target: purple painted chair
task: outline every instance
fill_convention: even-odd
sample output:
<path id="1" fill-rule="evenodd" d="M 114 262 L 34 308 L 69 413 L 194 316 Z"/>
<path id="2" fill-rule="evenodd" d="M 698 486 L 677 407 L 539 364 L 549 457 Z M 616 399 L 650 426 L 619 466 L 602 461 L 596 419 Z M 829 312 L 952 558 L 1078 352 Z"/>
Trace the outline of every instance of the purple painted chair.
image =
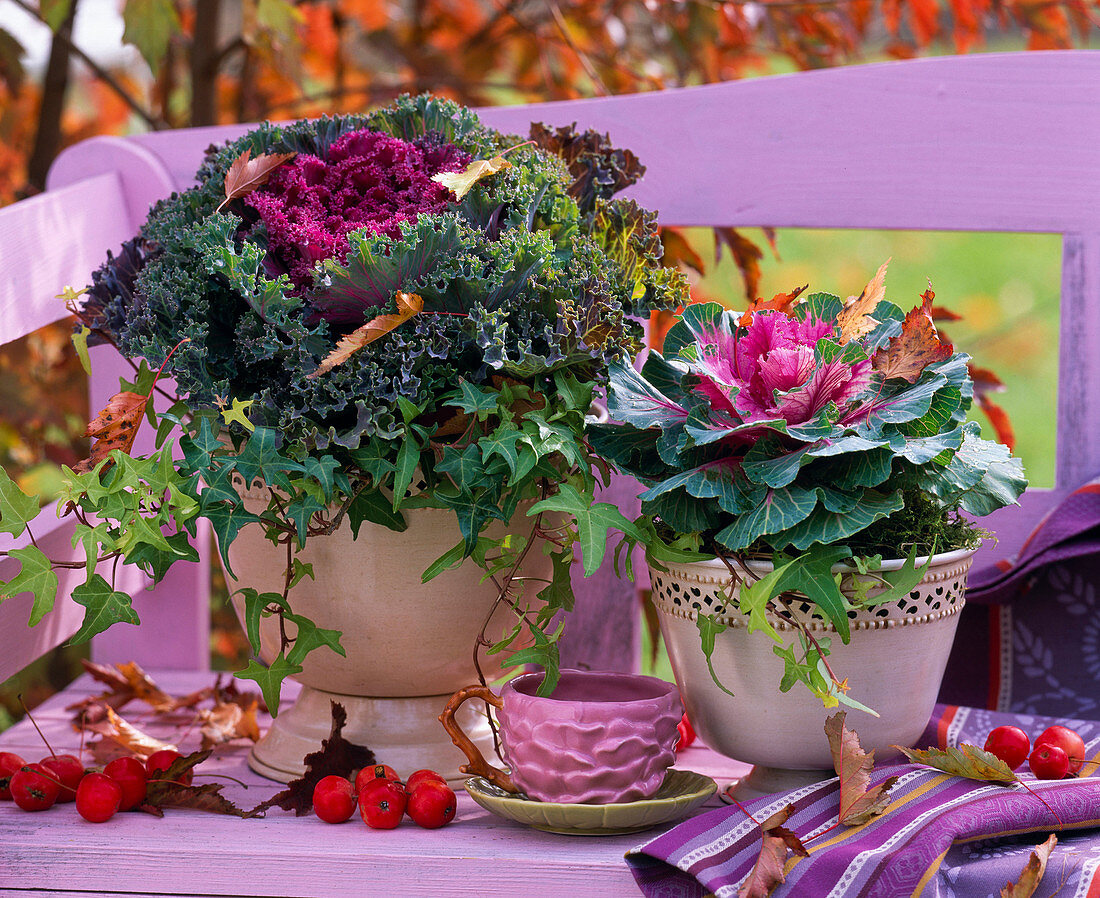
<path id="1" fill-rule="evenodd" d="M 1027 491 L 1022 507 L 1001 511 L 989 522 L 1000 538 L 996 558 L 1012 556 L 1036 522 L 1066 494 L 1100 471 L 1100 212 L 1096 149 L 1100 142 L 1100 55 L 1085 50 L 924 60 L 808 73 L 653 94 L 485 110 L 484 119 L 497 128 L 524 134 L 531 119 L 600 128 L 644 159 L 649 171 L 634 195 L 670 225 L 699 225 L 1055 232 L 1064 235 L 1056 489 Z M 5 277 L 0 286 L 0 336 L 10 341 L 64 314 L 56 295 L 65 284 L 82 285 L 107 252 L 135 231 L 152 201 L 189 184 L 205 147 L 244 131 L 240 125 L 91 139 L 64 152 L 51 170 L 48 193 L 0 211 Z M 203 668 L 207 664 L 207 584 L 203 566 L 177 566 L 168 582 L 137 600 L 142 628 L 117 627 L 95 640 L 95 657 L 106 660 L 136 659 L 158 667 Z M 631 592 L 607 570 L 579 590 L 595 597 L 583 604 L 566 654 L 572 663 L 630 667 L 637 650 L 637 616 Z M 21 633 L 0 651 L 0 679 L 74 632 L 80 616 L 63 607 L 46 624 L 26 631 L 29 595 L 0 604 L 0 634 Z M 114 392 L 124 364 L 97 352 L 91 386 L 93 412 Z M 40 537 L 66 543 L 66 529 L 47 508 L 34 529 Z M 1010 634 L 998 612 L 986 612 L 983 628 L 1006 644 Z M 616 626 L 596 628 L 611 612 Z"/>
<path id="2" fill-rule="evenodd" d="M 909 229 L 1059 233 L 1063 236 L 1056 482 L 1053 490 L 1028 490 L 1020 507 L 1000 511 L 988 523 L 1001 540 L 975 567 L 1012 555 L 1044 514 L 1100 471 L 1100 59 L 1098 51 L 1058 51 L 941 58 L 836 69 L 641 95 L 485 110 L 486 123 L 523 135 L 530 120 L 598 128 L 643 159 L 649 171 L 633 195 L 669 225 Z M 0 211 L 0 341 L 11 341 L 64 314 L 56 295 L 67 284 L 82 286 L 107 252 L 135 231 L 152 201 L 188 184 L 205 146 L 240 133 L 235 126 L 89 140 L 63 153 L 51 171 L 48 193 Z M 0 822 L 0 888 L 149 890 L 149 883 L 172 880 L 172 891 L 183 894 L 363 894 L 363 872 L 352 848 L 315 879 L 300 852 L 333 850 L 340 837 L 282 836 L 276 826 L 260 840 L 248 882 L 203 865 L 188 845 L 206 838 L 185 831 L 166 839 L 144 883 L 130 867 L 99 877 L 80 857 L 103 856 L 97 828 L 62 827 L 43 844 L 43 829 Z M 622 839 L 557 842 L 493 828 L 491 820 L 481 830 L 473 828 L 439 860 L 439 843 L 394 840 L 390 866 L 379 846 L 369 858 L 376 875 L 396 879 L 415 861 L 421 886 L 436 895 L 461 881 L 484 895 L 493 881 L 514 894 L 518 883 L 542 882 L 542 893 L 632 894 L 633 884 L 622 863 Z M 1094 554 L 1074 568 L 1052 568 L 1027 596 L 968 611 L 978 630 L 962 630 L 956 681 L 948 681 L 945 698 L 1007 705 L 1015 698 L 988 677 L 990 645 L 998 649 L 998 671 L 1011 670 L 1014 632 L 1005 622 L 1030 613 L 1052 618 L 1059 630 L 1043 637 L 1053 653 L 1098 653 L 1097 645 L 1072 645 L 1082 617 L 1075 608 L 1044 600 L 1049 588 L 1078 583 L 1092 597 L 1099 579 Z M 117 627 L 95 640 L 93 654 L 103 661 L 137 660 L 148 668 L 205 669 L 208 649 L 207 568 L 195 564 L 136 600 L 143 627 Z M 587 587 L 574 629 L 584 635 L 568 651 L 573 663 L 628 667 L 635 663 L 638 615 L 632 589 L 605 572 Z M 28 630 L 29 596 L 0 603 L 0 680 L 76 631 L 83 610 L 64 601 L 43 625 Z M 97 411 L 116 389 L 118 371 L 93 356 L 92 407 Z M 59 551 L 68 545 L 67 528 L 48 507 L 35 524 L 36 538 Z M 36 881 L 12 881 L 5 864 L 22 871 L 41 871 Z M 1016 421 L 1018 427 L 1045 427 L 1047 423 Z M 403 879 L 406 894 L 420 886 Z M 0 549 L 14 545 L 0 533 Z"/>

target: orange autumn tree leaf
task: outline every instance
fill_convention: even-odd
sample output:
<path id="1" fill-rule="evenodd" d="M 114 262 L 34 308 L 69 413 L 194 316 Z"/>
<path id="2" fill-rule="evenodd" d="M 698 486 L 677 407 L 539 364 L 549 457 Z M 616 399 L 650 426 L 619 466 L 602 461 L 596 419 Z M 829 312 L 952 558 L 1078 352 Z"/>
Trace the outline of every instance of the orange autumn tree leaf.
<path id="1" fill-rule="evenodd" d="M 904 319 L 901 334 L 891 338 L 888 345 L 874 355 L 872 362 L 873 368 L 883 374 L 887 379 L 900 378 L 914 384 L 927 366 L 949 358 L 954 350 L 952 345 L 941 337 L 932 320 L 932 300 L 935 294 L 929 289 L 922 296 L 922 303 L 910 311 Z"/>
<path id="2" fill-rule="evenodd" d="M 1014 883 L 1008 883 L 1001 889 L 1000 898 L 1031 898 L 1037 889 L 1043 877 L 1048 859 L 1058 840 L 1055 834 L 1051 834 L 1048 839 L 1033 850 L 1018 880 Z"/>
<path id="3" fill-rule="evenodd" d="M 705 264 L 701 256 L 691 245 L 684 234 L 682 229 L 673 227 L 660 227 L 659 232 L 663 251 L 662 260 L 664 265 L 671 267 L 681 265 L 691 269 L 701 275 L 705 274 Z"/>
<path id="4" fill-rule="evenodd" d="M 758 246 L 733 227 L 719 227 L 714 229 L 716 240 L 716 259 L 720 257 L 721 247 L 724 245 L 729 248 L 735 263 L 741 273 L 745 288 L 745 295 L 750 301 L 757 296 L 761 273 L 760 262 L 764 253 Z"/>
<path id="5" fill-rule="evenodd" d="M 838 712 L 827 719 L 824 727 L 829 743 L 835 769 L 840 781 L 840 808 L 837 818 L 842 825 L 859 826 L 884 812 L 889 801 L 888 792 L 899 777 L 894 776 L 888 777 L 874 787 L 870 787 L 870 779 L 874 766 L 874 751 L 867 752 L 862 749 L 856 732 L 845 728 L 846 712 Z"/>
<path id="6" fill-rule="evenodd" d="M 398 292 L 395 296 L 398 312 L 379 315 L 339 340 L 336 346 L 320 364 L 316 370 L 306 377 L 316 378 L 342 364 L 358 351 L 391 331 L 423 310 L 423 299 L 420 295 Z"/>
<path id="7" fill-rule="evenodd" d="M 267 154 L 260 154 L 252 160 L 250 148 L 246 148 L 232 163 L 225 177 L 225 187 L 226 197 L 215 211 L 219 211 L 230 201 L 247 195 L 260 186 L 267 182 L 275 168 L 295 157 L 297 153 Z"/>
<path id="8" fill-rule="evenodd" d="M 840 329 L 839 341 L 843 344 L 859 338 L 871 332 L 880 322 L 872 317 L 872 313 L 885 295 L 885 278 L 890 259 L 887 259 L 880 267 L 874 276 L 858 297 L 849 297 L 844 308 L 836 317 Z"/>

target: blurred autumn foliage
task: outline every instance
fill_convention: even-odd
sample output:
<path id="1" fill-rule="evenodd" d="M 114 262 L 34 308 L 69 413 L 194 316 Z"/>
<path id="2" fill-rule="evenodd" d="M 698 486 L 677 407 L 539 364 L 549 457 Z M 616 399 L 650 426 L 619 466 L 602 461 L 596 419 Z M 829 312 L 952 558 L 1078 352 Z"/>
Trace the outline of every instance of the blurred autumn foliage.
<path id="1" fill-rule="evenodd" d="M 1011 47 L 1043 49 L 1088 45 L 1100 23 L 1100 0 L 418 0 L 119 0 L 124 46 L 106 62 L 81 44 L 78 15 L 102 16 L 107 5 L 97 0 L 0 0 L 49 28 L 49 57 L 33 70 L 25 67 L 22 31 L 0 27 L 0 206 L 43 190 L 48 166 L 62 148 L 89 136 L 360 110 L 404 92 L 433 91 L 476 106 L 644 91 L 728 80 L 766 71 L 813 68 L 930 52 L 970 52 L 1007 39 Z M 41 459 L 67 464 L 80 456 L 80 436 L 87 413 L 79 369 L 62 326 L 25 340 L 0 359 L 0 462 L 25 480 L 47 477 Z M 716 232 L 716 246 L 733 254 L 749 298 L 754 299 L 764 250 L 735 230 Z M 701 271 L 705 264 L 682 234 L 664 234 L 668 259 Z"/>

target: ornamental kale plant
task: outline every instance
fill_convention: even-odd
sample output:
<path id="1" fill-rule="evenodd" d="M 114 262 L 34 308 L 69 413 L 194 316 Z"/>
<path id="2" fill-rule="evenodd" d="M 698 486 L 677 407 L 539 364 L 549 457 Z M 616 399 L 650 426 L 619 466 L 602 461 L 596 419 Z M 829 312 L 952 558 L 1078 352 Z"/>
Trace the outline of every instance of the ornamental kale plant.
<path id="1" fill-rule="evenodd" d="M 846 642 L 849 636 L 848 614 L 860 600 L 841 593 L 833 565 L 859 555 L 852 567 L 864 573 L 884 555 L 909 554 L 909 562 L 899 575 L 882 575 L 894 588 L 869 600 L 877 604 L 913 587 L 922 572 L 914 569 L 915 556 L 979 545 L 982 534 L 959 514 L 983 515 L 1016 501 L 1026 485 L 1021 465 L 1004 446 L 980 438 L 978 425 L 966 419 L 974 395 L 965 355 L 943 340 L 931 321 L 931 290 L 908 315 L 883 296 L 884 267 L 860 297 L 848 303 L 830 294 L 784 295 L 739 314 L 712 303 L 688 306 L 666 337 L 663 354 L 651 352 L 640 373 L 627 364 L 612 365 L 608 423 L 592 427 L 591 443 L 600 454 L 647 487 L 640 496 L 651 559 L 684 561 L 716 556 L 727 559 L 732 577 L 748 557 L 772 559 L 775 573 L 755 583 L 740 583 L 740 609 L 764 622 L 764 608 L 788 591 L 811 597 Z M 823 659 L 828 650 L 803 633 L 800 657 L 781 645 L 775 651 L 787 660 L 786 689 L 800 679 L 831 704 L 846 699 Z M 699 621 L 704 637 L 721 625 L 703 615 Z"/>
<path id="2" fill-rule="evenodd" d="M 585 417 L 613 362 L 626 364 L 642 343 L 635 317 L 685 302 L 683 275 L 663 267 L 654 214 L 613 196 L 645 172 L 635 158 L 597 134 L 533 126 L 530 140 L 497 133 L 451 101 L 405 96 L 381 111 L 280 126 L 267 124 L 207 153 L 192 188 L 156 203 L 139 233 L 97 271 L 82 298 L 68 295 L 81 323 L 77 343 L 111 343 L 136 364 L 137 376 L 93 424 L 93 457 L 72 473 L 64 507 L 80 520 L 77 537 L 88 550 L 88 583 L 77 591 L 89 610 L 82 639 L 117 621 L 138 622 L 129 598 L 94 571 L 94 562 L 111 559 L 137 565 L 159 580 L 173 562 L 197 557 L 190 543 L 198 516 L 210 519 L 223 556 L 242 527 L 259 523 L 272 541 L 289 548 L 283 595 L 246 593 L 246 631 L 256 634 L 260 617 L 276 614 L 298 623 L 298 636 L 267 669 L 253 662 L 244 674 L 260 681 L 272 710 L 282 680 L 313 647 L 339 648 L 339 634 L 303 626 L 293 611 L 293 585 L 309 573 L 292 561 L 295 550 L 347 523 L 356 534 L 365 523 L 405 530 L 404 509 L 428 506 L 455 511 L 455 545 L 426 573 L 426 579 L 470 556 L 496 579 L 520 622 L 497 651 L 521 637 L 536 644 L 514 658 L 556 670 L 557 648 L 548 624 L 570 601 L 568 560 L 579 537 L 589 573 L 599 566 L 605 545 L 589 536 L 593 520 L 632 530 L 615 508 L 592 503 L 598 464 L 584 438 Z M 51 606 L 58 587 L 49 560 L 36 549 L 24 549 L 24 568 L 7 589 L 35 591 L 35 620 Z M 534 544 L 549 544 L 555 578 L 533 599 L 518 599 L 519 563 Z M 274 488 L 267 510 L 246 511 L 232 482 L 259 477 Z M 492 520 L 511 520 L 520 502 L 534 503 L 521 534 L 492 542 L 482 532 Z M 179 400 L 158 417 L 146 401 L 160 372 L 175 379 Z M 128 454 L 143 415 L 158 426 L 158 450 L 140 459 Z M 4 508 L 31 508 L 3 479 Z M 564 527 L 543 523 L 546 510 L 571 514 Z M 22 532 L 25 516 L 6 513 L 3 527 Z"/>

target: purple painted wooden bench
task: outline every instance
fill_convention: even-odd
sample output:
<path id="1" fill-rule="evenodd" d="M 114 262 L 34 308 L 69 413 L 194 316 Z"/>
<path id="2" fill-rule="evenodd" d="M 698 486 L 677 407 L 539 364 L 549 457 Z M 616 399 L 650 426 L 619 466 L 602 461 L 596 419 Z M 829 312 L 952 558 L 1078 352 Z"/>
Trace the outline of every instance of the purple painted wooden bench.
<path id="1" fill-rule="evenodd" d="M 1064 236 L 1055 489 L 1027 491 L 1021 507 L 1002 510 L 988 524 L 999 534 L 998 556 L 1009 554 L 1065 493 L 1100 470 L 1100 51 L 1059 51 L 932 59 L 829 70 L 652 94 L 486 110 L 483 118 L 496 127 L 525 134 L 530 120 L 599 128 L 643 159 L 649 172 L 633 194 L 669 225 L 698 225 L 1046 232 Z M 161 821 L 125 814 L 102 826 L 83 824 L 70 809 L 30 816 L 0 804 L 0 895 L 120 892 L 195 895 L 532 894 L 632 894 L 634 887 L 621 859 L 623 850 L 643 838 L 578 839 L 535 833 L 492 818 L 463 801 L 459 825 L 435 834 L 403 828 L 386 835 L 279 815 L 249 822 L 177 810 Z M 64 315 L 56 295 L 65 284 L 82 285 L 108 250 L 133 233 L 152 201 L 188 184 L 204 147 L 243 130 L 235 126 L 86 141 L 62 154 L 51 172 L 48 193 L 0 211 L 0 339 L 8 342 Z M 182 690 L 207 681 L 208 585 L 203 566 L 193 566 L 135 601 L 144 623 L 138 631 L 121 626 L 95 640 L 94 656 L 105 661 L 137 660 L 160 674 L 166 688 Z M 573 628 L 588 633 L 569 649 L 573 662 L 630 667 L 636 654 L 637 617 L 632 590 L 606 574 L 582 589 L 585 606 Z M 0 603 L 0 680 L 75 632 L 83 609 L 64 603 L 40 626 L 28 630 L 29 596 Z M 42 720 L 65 747 L 72 747 L 62 706 L 94 687 L 83 678 L 41 712 Z M 93 410 L 117 389 L 117 374 L 103 357 L 94 357 Z M 36 525 L 37 538 L 55 548 L 68 545 L 67 528 L 48 507 Z M 693 748 L 682 763 L 720 777 L 732 774 L 738 765 Z M 37 738 L 24 722 L 0 736 L 0 747 L 41 754 Z M 226 771 L 244 771 L 243 753 L 218 763 Z M 259 798 L 273 788 L 244 773 Z M 1048 422 L 1016 422 L 1020 427 L 1045 427 Z M 1 534 L 0 549 L 14 544 Z"/>

